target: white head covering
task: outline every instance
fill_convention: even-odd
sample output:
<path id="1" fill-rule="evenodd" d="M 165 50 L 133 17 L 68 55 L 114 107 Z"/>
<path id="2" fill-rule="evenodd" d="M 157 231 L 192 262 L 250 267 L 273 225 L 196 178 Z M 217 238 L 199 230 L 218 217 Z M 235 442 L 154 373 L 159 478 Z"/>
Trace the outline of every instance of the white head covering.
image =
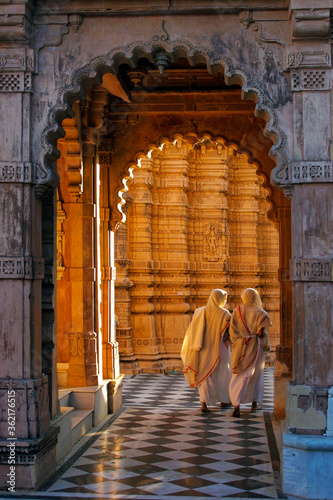
<path id="1" fill-rule="evenodd" d="M 254 305 L 259 308 L 262 308 L 262 302 L 259 294 L 258 291 L 252 288 L 247 288 L 242 292 L 241 296 L 242 302 L 243 300 L 244 305 Z"/>
<path id="2" fill-rule="evenodd" d="M 227 293 L 225 290 L 219 289 L 214 289 L 211 293 L 208 300 L 207 305 L 206 307 L 210 309 L 211 308 L 218 306 L 219 307 L 224 307 L 225 304 L 227 300 Z"/>
<path id="3" fill-rule="evenodd" d="M 211 293 L 208 300 L 207 305 L 196 310 L 193 319 L 186 332 L 181 351 L 181 355 L 184 365 L 184 374 L 186 379 L 191 387 L 195 387 L 204 381 L 212 372 L 216 368 L 220 353 L 220 340 L 229 325 L 231 315 L 227 310 L 222 307 L 225 303 L 227 299 L 227 292 L 220 289 L 214 289 Z"/>

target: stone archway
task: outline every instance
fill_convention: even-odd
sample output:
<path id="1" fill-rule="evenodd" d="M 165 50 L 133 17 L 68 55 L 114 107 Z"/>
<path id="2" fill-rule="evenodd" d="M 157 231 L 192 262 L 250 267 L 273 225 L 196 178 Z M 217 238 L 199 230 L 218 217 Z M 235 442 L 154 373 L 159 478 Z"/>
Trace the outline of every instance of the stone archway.
<path id="1" fill-rule="evenodd" d="M 112 72 L 124 62 L 135 67 L 140 58 L 145 57 L 153 63 L 156 52 L 163 53 L 170 60 L 176 60 L 180 57 L 184 57 L 192 64 L 203 61 L 209 66 L 211 71 L 223 70 L 228 85 L 238 83 L 242 85 L 242 99 L 256 99 L 256 104 L 254 112 L 258 116 L 262 116 L 266 118 L 265 136 L 274 137 L 275 143 L 270 150 L 270 155 L 274 157 L 278 164 L 272 172 L 271 179 L 274 184 L 280 183 L 286 188 L 288 184 L 288 171 L 282 150 L 284 145 L 284 136 L 277 124 L 277 117 L 275 111 L 267 105 L 267 99 L 264 92 L 249 86 L 249 78 L 244 72 L 234 69 L 230 60 L 226 58 L 215 59 L 212 54 L 200 51 L 188 43 L 180 45 L 176 42 L 171 45 L 160 41 L 151 45 L 136 43 L 126 48 L 123 52 L 115 51 L 106 58 L 97 58 L 84 68 L 75 73 L 72 86 L 62 90 L 57 101 L 67 103 L 67 109 L 54 109 L 51 114 L 51 119 L 65 123 L 65 116 L 71 114 L 70 106 L 87 96 L 87 92 L 95 85 L 101 83 L 106 87 L 103 77 L 109 75 L 108 90 L 115 95 L 119 95 L 119 89 Z M 118 228 L 122 215 L 118 207 L 121 207 L 121 187 L 126 177 L 126 168 L 132 168 L 122 164 L 117 170 L 117 163 L 116 168 L 112 175 L 112 180 L 109 188 L 112 192 L 110 204 L 106 208 L 112 212 L 111 227 Z M 86 130 L 85 141 L 85 148 L 90 150 L 87 154 L 91 166 L 95 155 L 109 156 L 106 166 L 110 160 L 110 154 L 98 145 L 96 124 L 103 114 L 104 96 L 95 109 L 91 113 L 96 116 Z M 73 166 L 67 171 L 70 176 L 69 182 L 75 197 L 80 192 L 79 186 L 82 181 L 80 168 Z M 51 133 L 50 129 L 46 129 L 42 135 L 44 146 L 48 143 L 52 143 L 62 130 L 60 128 L 54 135 L 54 125 Z M 116 352 L 117 346 L 112 328 L 109 328 L 103 345 L 114 345 Z M 101 349 L 97 345 L 96 350 L 101 364 L 107 362 L 107 350 L 101 354 Z M 72 338 L 72 342 L 95 343 L 97 338 L 81 339 L 82 340 Z M 52 161 L 52 155 L 49 151 L 44 157 L 46 166 Z M 117 371 L 117 358 L 113 357 L 111 361 L 111 370 Z M 92 364 L 89 355 L 83 364 L 87 367 Z M 99 374 L 110 373 L 104 368 L 99 367 Z M 212 60 L 215 62 L 208 65 L 207 60 Z M 74 90 L 80 86 L 80 93 Z"/>
<path id="2" fill-rule="evenodd" d="M 84 100 L 91 85 L 100 85 L 104 74 L 112 74 L 114 96 L 119 90 L 114 79 L 120 64 L 128 62 L 134 69 L 139 57 L 144 56 L 153 63 L 185 57 L 193 64 L 202 60 L 211 73 L 222 70 L 228 83 L 237 82 L 242 86 L 244 99 L 257 99 L 256 114 L 266 119 L 266 134 L 272 137 L 274 144 L 271 151 L 276 160 L 272 181 L 292 197 L 292 207 L 282 203 L 276 208 L 280 220 L 280 234 L 288 234 L 292 225 L 292 262 L 280 262 L 281 282 L 287 297 L 293 287 L 294 329 L 294 376 L 287 393 L 288 409 L 284 447 L 284 492 L 316 498 L 331 495 L 324 476 L 327 466 L 325 459 L 332 451 L 332 416 L 330 400 L 333 373 L 331 368 L 332 292 L 332 134 L 330 9 L 327 2 L 318 1 L 314 9 L 305 8 L 304 2 L 257 3 L 250 12 L 246 2 L 223 2 L 218 5 L 207 2 L 158 2 L 152 11 L 145 1 L 135 11 L 123 10 L 118 4 L 109 9 L 89 0 L 82 14 L 76 2 L 22 2 L 3 2 L 5 14 L 1 27 L 0 96 L 3 115 L 1 141 L 1 188 L 5 194 L 3 216 L 1 220 L 1 274 L 5 298 L 1 305 L 2 333 L 7 345 L 0 373 L 3 392 L 14 389 L 16 397 L 23 402 L 18 438 L 24 441 L 17 449 L 19 484 L 28 488 L 37 487 L 54 469 L 57 431 L 50 423 L 50 417 L 57 413 L 56 383 L 52 390 L 52 406 L 48 400 L 48 377 L 43 375 L 42 356 L 42 336 L 46 361 L 54 358 L 56 338 L 53 318 L 55 291 L 55 256 L 52 226 L 55 222 L 55 197 L 46 194 L 48 187 L 54 188 L 59 183 L 55 165 L 58 155 L 57 140 L 65 134 L 60 123 L 72 116 L 73 103 Z M 110 186 L 111 201 L 112 217 L 103 224 L 113 229 L 122 217 L 117 209 L 119 184 L 126 173 L 126 165 L 120 165 L 111 172 L 115 175 Z M 3 453 L 1 471 L 6 474 L 8 453 Z M 94 145 L 94 123 L 86 144 Z M 8 419 L 4 411 L 2 426 L 7 431 Z M 290 249 L 290 240 L 285 239 L 285 256 Z M 290 312 L 286 309 L 285 320 L 290 324 Z M 281 373 L 289 367 L 287 362 L 281 364 Z M 43 219 L 49 230 L 40 230 Z M 290 359 L 290 345 L 283 355 Z M 50 467 L 43 469 L 41 456 Z M 310 484 L 313 476 L 318 475 L 317 483 Z M 302 485 L 297 479 L 304 476 Z"/>

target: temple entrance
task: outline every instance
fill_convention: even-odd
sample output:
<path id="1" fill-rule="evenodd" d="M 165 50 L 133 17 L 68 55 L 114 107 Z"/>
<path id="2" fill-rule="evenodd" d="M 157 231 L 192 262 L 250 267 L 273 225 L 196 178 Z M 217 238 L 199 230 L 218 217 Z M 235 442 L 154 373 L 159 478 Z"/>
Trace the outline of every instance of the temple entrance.
<path id="1" fill-rule="evenodd" d="M 2 0 L 0 76 L 1 143 L 0 186 L 2 192 L 0 274 L 2 282 L 1 323 L 3 346 L 0 379 L 3 397 L 1 483 L 6 488 L 11 450 L 5 447 L 12 436 L 6 393 L 11 394 L 16 411 L 16 488 L 36 489 L 51 476 L 80 433 L 76 424 L 83 414 L 82 431 L 120 411 L 125 372 L 134 377 L 170 378 L 164 375 L 178 369 L 180 341 L 195 307 L 204 303 L 209 289 L 218 285 L 228 289 L 230 310 L 236 305 L 241 289 L 249 284 L 258 288 L 273 319 L 276 366 L 274 384 L 275 416 L 286 417 L 283 429 L 283 493 L 312 498 L 328 498 L 332 493 L 324 476 L 333 451 L 332 386 L 332 203 L 333 199 L 331 11 L 327 2 L 317 2 L 314 9 L 299 1 L 253 2 L 170 1 L 102 2 Z"/>
<path id="2" fill-rule="evenodd" d="M 258 288 L 274 324 L 271 333 L 273 348 L 272 363 L 283 337 L 291 346 L 291 296 L 285 293 L 290 284 L 282 271 L 290 257 L 290 217 L 288 222 L 289 201 L 269 181 L 274 162 L 268 157 L 272 142 L 264 136 L 265 121 L 254 116 L 255 103 L 242 100 L 240 86 L 226 84 L 222 73 L 211 74 L 203 63 L 191 66 L 185 57 L 172 62 L 159 54 L 164 66 L 158 71 L 148 59 L 140 58 L 135 68 L 121 64 L 117 76 L 105 72 L 101 85 L 87 90 L 87 98 L 73 105 L 74 116 L 63 120 L 64 138 L 58 140 L 61 157 L 57 163 L 61 180 L 57 196 L 58 336 L 58 381 L 61 388 L 99 386 L 105 380 L 119 378 L 119 354 L 122 374 L 146 372 L 161 373 L 182 369 L 180 355 L 182 340 L 195 308 L 204 305 L 212 288 L 222 287 L 228 290 L 230 311 L 239 304 L 241 290 L 250 286 Z M 278 362 L 285 381 L 290 376 L 291 367 Z M 282 399 L 277 406 L 285 411 Z M 127 174 L 118 175 L 126 166 Z"/>

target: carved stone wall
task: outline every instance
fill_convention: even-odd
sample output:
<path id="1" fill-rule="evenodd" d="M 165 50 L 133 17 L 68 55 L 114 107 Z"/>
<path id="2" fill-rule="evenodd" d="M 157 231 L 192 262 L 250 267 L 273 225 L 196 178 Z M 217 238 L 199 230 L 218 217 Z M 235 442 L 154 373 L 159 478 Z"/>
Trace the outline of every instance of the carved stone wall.
<path id="1" fill-rule="evenodd" d="M 123 256 L 115 261 L 122 276 L 126 268 L 126 276 L 117 286 L 116 305 L 120 318 L 119 332 L 121 371 L 130 373 L 138 370 L 158 372 L 173 369 L 181 369 L 180 351 L 184 335 L 195 308 L 205 305 L 212 289 L 223 288 L 228 291 L 228 305 L 231 310 L 241 303 L 240 296 L 244 288 L 255 287 L 260 290 L 264 306 L 272 317 L 273 325 L 270 332 L 273 348 L 280 342 L 278 269 L 279 263 L 279 239 L 277 230 L 266 215 L 270 207 L 266 199 L 268 192 L 263 186 L 263 179 L 256 174 L 256 166 L 248 162 L 248 157 L 237 153 L 220 142 L 205 140 L 194 144 L 179 137 L 174 143 L 164 141 L 164 148 L 154 150 L 150 158 L 141 158 L 140 167 L 134 171 L 133 181 L 129 188 L 131 203 L 127 211 L 126 234 L 124 228 L 116 234 L 116 247 Z"/>

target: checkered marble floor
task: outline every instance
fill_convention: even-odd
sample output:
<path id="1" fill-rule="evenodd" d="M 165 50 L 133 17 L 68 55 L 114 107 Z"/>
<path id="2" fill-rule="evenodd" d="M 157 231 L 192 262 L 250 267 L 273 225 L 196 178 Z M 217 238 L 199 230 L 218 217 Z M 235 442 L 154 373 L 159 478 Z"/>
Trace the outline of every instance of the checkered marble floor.
<path id="1" fill-rule="evenodd" d="M 95 440 L 75 455 L 68 466 L 64 465 L 61 470 L 62 475 L 55 478 L 44 491 L 43 498 L 96 498 L 144 500 L 148 499 L 173 500 L 185 498 L 266 498 L 278 498 L 267 438 L 265 422 L 273 406 L 273 368 L 265 368 L 265 396 L 263 410 L 251 414 L 247 406 L 241 406 L 241 419 L 231 417 L 232 408 L 222 409 L 218 406 L 211 408 L 211 413 L 201 415 L 198 391 L 189 389 L 182 374 L 159 375 L 147 374 L 124 377 L 123 408 L 110 425 L 96 436 Z"/>

